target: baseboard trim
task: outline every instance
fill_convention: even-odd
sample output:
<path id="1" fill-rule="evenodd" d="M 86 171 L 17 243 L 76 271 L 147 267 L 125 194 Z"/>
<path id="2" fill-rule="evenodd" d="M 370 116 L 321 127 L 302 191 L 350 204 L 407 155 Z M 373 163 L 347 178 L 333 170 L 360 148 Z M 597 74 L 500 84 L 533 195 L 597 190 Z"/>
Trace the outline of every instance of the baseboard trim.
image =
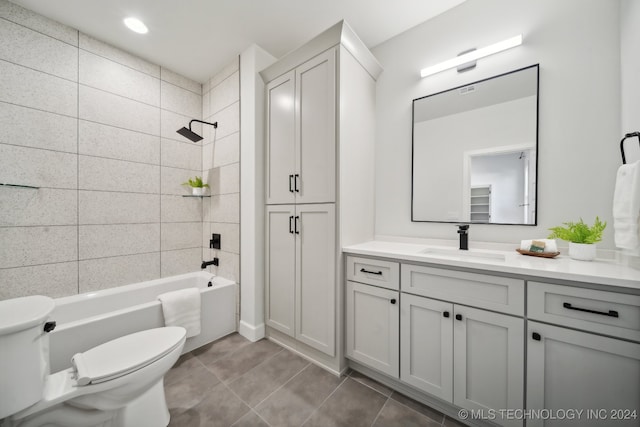
<path id="1" fill-rule="evenodd" d="M 239 321 L 239 328 L 238 333 L 252 342 L 255 342 L 265 337 L 265 327 L 264 323 L 257 326 L 254 326 L 244 321 Z"/>

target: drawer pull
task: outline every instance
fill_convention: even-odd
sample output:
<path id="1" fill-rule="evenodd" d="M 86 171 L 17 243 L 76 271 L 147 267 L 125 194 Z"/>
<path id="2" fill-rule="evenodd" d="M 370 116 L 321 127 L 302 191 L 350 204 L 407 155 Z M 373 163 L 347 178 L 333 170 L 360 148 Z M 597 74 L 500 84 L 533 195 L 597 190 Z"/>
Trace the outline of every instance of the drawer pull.
<path id="1" fill-rule="evenodd" d="M 456 320 L 461 321 L 462 319 L 462 315 L 460 314 L 456 314 L 455 316 Z"/>
<path id="2" fill-rule="evenodd" d="M 448 318 L 449 318 L 450 315 L 448 311 L 444 311 L 443 313 L 443 317 Z"/>
<path id="3" fill-rule="evenodd" d="M 390 302 L 392 304 L 396 304 L 396 299 L 391 299 Z"/>
<path id="4" fill-rule="evenodd" d="M 371 274 L 378 275 L 382 275 L 382 271 L 376 271 L 378 272 L 370 271 L 369 271 L 361 267 L 360 272 Z"/>
<path id="5" fill-rule="evenodd" d="M 619 316 L 618 312 L 614 310 L 610 310 L 607 312 L 600 311 L 582 308 L 577 307 L 573 307 L 571 303 L 569 303 L 565 302 L 564 304 L 563 302 L 563 307 L 569 309 L 578 311 L 591 313 L 618 318 Z"/>
<path id="6" fill-rule="evenodd" d="M 532 335 L 532 339 L 538 341 L 542 340 L 541 339 L 541 335 L 539 333 L 533 332 Z"/>

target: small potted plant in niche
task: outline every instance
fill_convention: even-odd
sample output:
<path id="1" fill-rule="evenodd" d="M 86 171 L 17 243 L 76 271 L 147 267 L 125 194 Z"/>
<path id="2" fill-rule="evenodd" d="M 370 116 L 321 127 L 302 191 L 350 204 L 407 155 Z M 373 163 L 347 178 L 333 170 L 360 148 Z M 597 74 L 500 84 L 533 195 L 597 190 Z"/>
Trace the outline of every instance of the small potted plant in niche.
<path id="1" fill-rule="evenodd" d="M 203 183 L 202 178 L 198 176 L 194 177 L 196 178 L 189 178 L 188 181 L 183 183 L 182 185 L 188 185 L 192 190 L 192 195 L 196 196 L 200 196 L 204 195 L 205 188 L 209 188 L 209 184 Z"/>
<path id="2" fill-rule="evenodd" d="M 572 259 L 590 261 L 596 258 L 596 243 L 602 240 L 602 235 L 607 224 L 596 217 L 594 225 L 590 227 L 581 220 L 577 223 L 571 222 L 565 222 L 563 226 L 559 226 L 551 228 L 552 233 L 548 238 L 557 238 L 569 242 L 569 255 Z"/>

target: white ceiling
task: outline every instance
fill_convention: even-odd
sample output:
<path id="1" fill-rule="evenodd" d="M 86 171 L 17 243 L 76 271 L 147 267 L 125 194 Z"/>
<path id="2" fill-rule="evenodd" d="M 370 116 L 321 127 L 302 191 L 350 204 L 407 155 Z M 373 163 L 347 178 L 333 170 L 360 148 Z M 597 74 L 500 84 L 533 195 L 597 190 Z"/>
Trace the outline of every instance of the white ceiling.
<path id="1" fill-rule="evenodd" d="M 284 55 L 342 19 L 347 21 L 368 47 L 373 47 L 463 2 L 462 0 L 190 0 L 11 0 L 15 3 L 95 37 L 200 82 L 204 82 L 254 42 L 277 58 Z M 150 30 L 146 35 L 135 34 L 123 26 L 122 20 L 129 15 L 142 19 Z"/>

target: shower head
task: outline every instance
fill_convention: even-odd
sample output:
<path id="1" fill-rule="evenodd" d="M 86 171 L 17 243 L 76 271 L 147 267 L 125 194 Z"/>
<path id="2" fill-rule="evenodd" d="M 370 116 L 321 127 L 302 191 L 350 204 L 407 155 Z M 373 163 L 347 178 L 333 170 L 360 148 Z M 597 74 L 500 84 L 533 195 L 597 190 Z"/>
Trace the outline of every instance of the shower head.
<path id="1" fill-rule="evenodd" d="M 206 122 L 199 120 L 194 119 L 189 122 L 189 128 L 183 127 L 176 132 L 194 142 L 198 142 L 204 138 L 191 130 L 191 126 L 193 122 L 197 122 L 210 125 L 217 129 L 217 122 L 212 123 Z"/>

